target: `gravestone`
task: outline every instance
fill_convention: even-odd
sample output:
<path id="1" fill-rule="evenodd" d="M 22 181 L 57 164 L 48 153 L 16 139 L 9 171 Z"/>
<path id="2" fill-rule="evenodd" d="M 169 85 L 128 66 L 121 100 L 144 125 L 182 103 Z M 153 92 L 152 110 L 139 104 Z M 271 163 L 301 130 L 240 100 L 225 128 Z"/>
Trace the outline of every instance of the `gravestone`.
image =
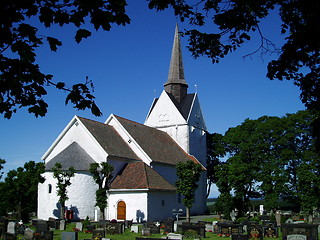
<path id="1" fill-rule="evenodd" d="M 16 228 L 16 233 L 19 234 L 24 235 L 24 234 L 26 227 L 23 225 L 17 225 Z"/>
<path id="2" fill-rule="evenodd" d="M 231 239 L 234 240 L 248 240 L 249 238 L 247 234 L 233 234 L 232 236 L 231 234 Z"/>
<path id="3" fill-rule="evenodd" d="M 15 234 L 11 234 L 7 232 L 3 234 L 3 240 L 16 240 L 17 238 Z"/>
<path id="4" fill-rule="evenodd" d="M 106 227 L 109 222 L 110 224 L 110 221 L 108 220 L 99 220 L 98 224 L 99 228 L 105 228 Z"/>
<path id="5" fill-rule="evenodd" d="M 201 238 L 205 238 L 205 225 L 194 224 L 192 223 L 187 223 L 183 222 L 182 225 L 182 233 L 184 234 L 189 231 L 192 230 L 196 231 L 197 235 Z"/>
<path id="6" fill-rule="evenodd" d="M 160 224 L 156 224 L 152 222 L 147 222 L 144 224 L 144 228 L 150 228 L 150 233 L 153 234 L 160 234 Z"/>
<path id="7" fill-rule="evenodd" d="M 307 240 L 307 236 L 303 235 L 295 234 L 291 235 L 287 235 L 287 240 Z"/>
<path id="8" fill-rule="evenodd" d="M 282 234 L 282 238 L 285 239 L 286 239 L 288 235 L 303 235 L 307 236 L 307 240 L 318 240 L 318 225 L 316 224 L 308 224 L 302 223 L 300 224 L 282 224 L 281 228 Z"/>
<path id="9" fill-rule="evenodd" d="M 214 232 L 214 226 L 211 224 L 205 224 L 205 231 L 208 232 Z"/>
<path id="10" fill-rule="evenodd" d="M 132 226 L 131 227 L 131 232 L 138 233 L 139 233 L 139 226 L 135 225 L 134 225 Z"/>
<path id="11" fill-rule="evenodd" d="M 49 229 L 48 223 L 47 222 L 42 220 L 43 221 L 37 221 L 36 226 L 36 233 L 39 233 L 40 234 L 44 231 L 48 231 Z"/>
<path id="12" fill-rule="evenodd" d="M 28 228 L 26 228 L 24 232 L 24 235 L 25 239 L 29 240 L 33 239 L 34 235 L 34 231 L 32 229 Z"/>
<path id="13" fill-rule="evenodd" d="M 278 237 L 278 229 L 275 227 L 273 227 L 270 225 L 271 226 L 263 227 L 263 236 L 266 238 L 274 238 Z"/>
<path id="14" fill-rule="evenodd" d="M 14 235 L 16 234 L 15 227 L 16 223 L 14 222 L 9 222 L 7 226 L 7 233 Z"/>
<path id="15" fill-rule="evenodd" d="M 276 218 L 276 222 L 277 226 L 281 226 L 281 212 L 280 211 L 276 211 L 275 218 Z"/>
<path id="16" fill-rule="evenodd" d="M 61 232 L 61 240 L 78 240 L 78 232 Z"/>
<path id="17" fill-rule="evenodd" d="M 105 231 L 102 229 L 95 229 L 94 231 L 93 229 L 92 235 L 93 233 L 92 238 L 92 239 L 97 240 L 99 239 L 100 240 L 105 237 Z"/>
<path id="18" fill-rule="evenodd" d="M 53 218 L 49 218 L 48 223 L 49 229 L 59 229 L 59 221 L 58 220 Z"/>
<path id="19" fill-rule="evenodd" d="M 54 232 L 52 231 L 43 231 L 41 234 L 42 238 L 41 236 L 41 239 L 46 240 L 53 240 Z"/>
<path id="20" fill-rule="evenodd" d="M 77 222 L 76 225 L 76 229 L 80 230 L 78 231 L 83 231 L 83 223 L 81 222 Z"/>
<path id="21" fill-rule="evenodd" d="M 166 233 L 170 233 L 174 231 L 174 219 L 172 218 L 168 218 L 165 220 L 164 227 L 164 232 Z"/>
<path id="22" fill-rule="evenodd" d="M 257 225 L 252 225 L 248 227 L 248 235 L 250 239 L 257 239 L 255 240 L 259 239 L 262 240 L 263 238 L 263 232 L 261 227 Z"/>
<path id="23" fill-rule="evenodd" d="M 59 230 L 63 231 L 66 230 L 66 220 L 60 220 L 59 225 Z"/>
<path id="24" fill-rule="evenodd" d="M 167 239 L 169 239 L 182 240 L 183 238 L 184 237 L 180 234 L 171 233 L 167 234 Z"/>
<path id="25" fill-rule="evenodd" d="M 116 223 L 108 223 L 106 226 L 106 233 L 109 234 L 122 234 L 124 230 L 124 223 L 118 222 Z"/>
<path id="26" fill-rule="evenodd" d="M 218 230 L 217 234 L 221 235 L 222 236 L 228 236 L 236 234 L 242 234 L 243 232 L 243 225 L 237 224 L 218 223 L 217 223 L 216 226 L 218 226 Z"/>
<path id="27" fill-rule="evenodd" d="M 94 225 L 87 225 L 86 228 L 87 232 L 91 232 L 89 233 L 93 232 L 94 229 L 95 231 L 96 226 Z"/>
<path id="28" fill-rule="evenodd" d="M 151 236 L 151 229 L 150 228 L 146 228 L 146 227 L 142 229 L 142 235 L 145 236 Z"/>
<path id="29" fill-rule="evenodd" d="M 125 225 L 125 228 L 131 228 L 133 221 L 134 220 L 126 220 L 124 221 Z"/>

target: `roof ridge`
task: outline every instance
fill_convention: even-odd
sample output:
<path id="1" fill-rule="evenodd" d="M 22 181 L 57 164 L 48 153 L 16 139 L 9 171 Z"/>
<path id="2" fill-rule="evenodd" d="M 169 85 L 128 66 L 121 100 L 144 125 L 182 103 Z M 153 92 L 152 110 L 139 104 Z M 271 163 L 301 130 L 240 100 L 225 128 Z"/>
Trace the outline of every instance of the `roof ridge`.
<path id="1" fill-rule="evenodd" d="M 90 119 L 83 117 L 78 116 L 76 115 L 80 120 L 83 119 L 81 120 L 86 120 L 92 122 L 101 124 L 106 125 L 108 124 L 105 124 L 105 123 Z"/>

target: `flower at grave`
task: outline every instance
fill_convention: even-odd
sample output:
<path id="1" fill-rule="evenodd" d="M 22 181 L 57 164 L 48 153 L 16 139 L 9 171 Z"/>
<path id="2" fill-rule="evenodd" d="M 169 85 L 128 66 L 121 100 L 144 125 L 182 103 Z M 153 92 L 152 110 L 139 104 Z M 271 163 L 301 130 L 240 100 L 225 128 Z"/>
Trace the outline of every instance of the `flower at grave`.
<path id="1" fill-rule="evenodd" d="M 81 230 L 77 228 L 72 228 L 73 231 L 78 232 Z"/>
<path id="2" fill-rule="evenodd" d="M 113 219 L 109 222 L 113 223 L 117 223 L 117 220 L 115 219 Z"/>

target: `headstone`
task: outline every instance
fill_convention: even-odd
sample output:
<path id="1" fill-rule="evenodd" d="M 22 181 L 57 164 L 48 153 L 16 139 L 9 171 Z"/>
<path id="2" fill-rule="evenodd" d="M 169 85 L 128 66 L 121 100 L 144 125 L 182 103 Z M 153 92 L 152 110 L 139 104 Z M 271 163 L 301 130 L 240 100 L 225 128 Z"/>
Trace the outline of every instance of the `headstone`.
<path id="1" fill-rule="evenodd" d="M 233 234 L 232 236 L 231 234 L 231 239 L 234 240 L 248 240 L 249 238 L 247 234 Z"/>
<path id="2" fill-rule="evenodd" d="M 78 232 L 61 232 L 61 240 L 78 240 Z"/>
<path id="3" fill-rule="evenodd" d="M 139 226 L 135 225 L 134 225 L 132 226 L 131 227 L 131 232 L 135 233 L 139 233 Z"/>
<path id="4" fill-rule="evenodd" d="M 106 227 L 109 222 L 110 224 L 110 221 L 108 220 L 99 220 L 98 226 L 100 227 L 98 228 L 105 228 Z"/>
<path id="5" fill-rule="evenodd" d="M 15 234 L 11 234 L 7 232 L 3 234 L 3 240 L 16 240 L 17 238 Z"/>
<path id="6" fill-rule="evenodd" d="M 100 240 L 105 237 L 105 231 L 102 229 L 95 229 L 94 231 L 93 229 L 92 235 L 93 233 L 92 238 L 92 239 L 97 240 L 99 239 Z"/>
<path id="7" fill-rule="evenodd" d="M 193 230 L 194 232 L 195 230 L 196 235 L 200 237 L 201 238 L 205 238 L 205 225 L 201 225 L 197 224 L 187 223 L 183 222 L 182 225 L 182 232 L 184 235 L 189 234 L 191 234 Z M 192 237 L 191 235 L 190 237 Z"/>
<path id="8" fill-rule="evenodd" d="M 303 235 L 307 236 L 307 240 L 318 240 L 318 225 L 316 224 L 310 224 L 302 223 L 300 224 L 282 224 L 281 228 L 282 234 L 282 238 L 285 239 L 286 239 L 288 235 Z"/>
<path id="9" fill-rule="evenodd" d="M 17 225 L 16 229 L 16 233 L 19 234 L 24 235 L 25 229 L 26 227 L 23 225 Z"/>
<path id="10" fill-rule="evenodd" d="M 142 229 L 142 235 L 145 236 L 151 236 L 151 229 L 150 228 L 146 228 L 146 227 Z"/>
<path id="11" fill-rule="evenodd" d="M 276 227 L 268 226 L 266 227 L 264 227 L 263 230 L 263 236 L 266 238 L 274 238 L 278 237 L 278 232 Z"/>
<path id="12" fill-rule="evenodd" d="M 32 240 L 34 235 L 34 231 L 32 229 L 28 228 L 26 228 L 24 232 L 24 236 L 26 240 Z"/>
<path id="13" fill-rule="evenodd" d="M 307 236 L 303 235 L 296 234 L 292 235 L 287 235 L 287 240 L 307 240 Z"/>
<path id="14" fill-rule="evenodd" d="M 49 218 L 48 223 L 49 229 L 55 230 L 53 229 L 59 229 L 59 222 L 58 220 L 53 218 Z"/>
<path id="15" fill-rule="evenodd" d="M 150 234 L 160 234 L 160 224 L 156 224 L 152 222 L 147 222 L 144 224 L 144 228 L 150 228 Z"/>
<path id="16" fill-rule="evenodd" d="M 52 231 L 43 231 L 41 234 L 42 238 L 40 239 L 47 240 L 53 240 L 54 232 Z"/>
<path id="17" fill-rule="evenodd" d="M 60 220 L 59 229 L 59 230 L 63 231 L 66 230 L 66 220 Z"/>
<path id="18" fill-rule="evenodd" d="M 126 220 L 124 221 L 125 225 L 126 230 L 127 228 L 131 228 L 133 221 L 134 220 Z"/>
<path id="19" fill-rule="evenodd" d="M 275 217 L 276 219 L 277 226 L 280 226 L 281 224 L 281 212 L 280 211 L 276 211 Z"/>
<path id="20" fill-rule="evenodd" d="M 208 232 L 213 232 L 214 230 L 213 225 L 211 224 L 205 224 L 205 231 Z"/>
<path id="21" fill-rule="evenodd" d="M 105 230 L 106 228 L 106 233 L 109 234 L 122 234 L 124 230 L 124 223 L 120 222 L 116 222 L 118 223 L 109 223 L 107 224 Z"/>
<path id="22" fill-rule="evenodd" d="M 36 226 L 36 233 L 39 233 L 40 234 L 44 231 L 48 231 L 49 229 L 49 227 L 46 221 L 37 221 Z"/>
<path id="23" fill-rule="evenodd" d="M 76 225 L 76 229 L 80 230 L 78 231 L 83 231 L 83 223 L 81 222 L 77 222 Z"/>
<path id="24" fill-rule="evenodd" d="M 180 234 L 171 233 L 167 234 L 167 239 L 169 239 L 182 240 L 183 238 L 184 237 Z"/>
<path id="25" fill-rule="evenodd" d="M 173 232 L 174 228 L 174 219 L 172 218 L 168 218 L 165 220 L 164 231 L 165 233 L 169 233 Z"/>
<path id="26" fill-rule="evenodd" d="M 15 227 L 16 223 L 14 222 L 9 222 L 7 226 L 7 233 L 15 235 L 16 234 Z"/>
<path id="27" fill-rule="evenodd" d="M 95 231 L 95 225 L 87 225 L 86 230 L 87 228 L 87 232 L 91 232 L 89 233 L 93 232 L 94 229 Z"/>
<path id="28" fill-rule="evenodd" d="M 262 230 L 260 227 L 255 226 L 251 226 L 249 227 L 248 228 L 248 235 L 250 239 L 257 239 L 255 240 L 259 239 L 261 240 L 263 239 L 263 235 Z"/>

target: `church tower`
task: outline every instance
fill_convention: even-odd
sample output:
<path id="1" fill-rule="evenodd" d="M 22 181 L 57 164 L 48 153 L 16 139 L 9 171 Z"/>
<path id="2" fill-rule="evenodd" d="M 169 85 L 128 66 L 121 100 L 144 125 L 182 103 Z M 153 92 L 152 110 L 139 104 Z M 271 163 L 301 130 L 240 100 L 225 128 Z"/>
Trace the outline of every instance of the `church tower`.
<path id="1" fill-rule="evenodd" d="M 205 166 L 206 164 L 206 127 L 197 93 L 187 94 L 188 85 L 185 79 L 184 71 L 178 26 L 176 25 L 168 78 L 164 85 L 164 89 L 159 98 L 154 99 L 144 124 L 166 132 L 188 153 L 194 156 Z"/>

